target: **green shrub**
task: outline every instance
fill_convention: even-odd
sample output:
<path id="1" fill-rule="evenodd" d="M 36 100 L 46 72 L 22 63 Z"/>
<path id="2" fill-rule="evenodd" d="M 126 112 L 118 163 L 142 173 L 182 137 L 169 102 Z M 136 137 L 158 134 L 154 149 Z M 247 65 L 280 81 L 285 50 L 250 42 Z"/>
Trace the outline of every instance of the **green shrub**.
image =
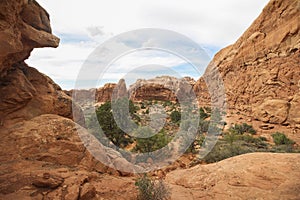
<path id="1" fill-rule="evenodd" d="M 194 141 L 189 147 L 186 151 L 185 153 L 192 153 L 194 154 L 198 152 L 199 151 L 198 147 L 200 146 L 201 147 L 205 139 L 205 136 L 201 134 L 197 134 L 197 135 Z"/>
<path id="2" fill-rule="evenodd" d="M 205 110 L 201 107 L 199 110 L 200 120 L 203 120 L 209 117 L 210 115 L 209 114 L 205 112 Z"/>
<path id="3" fill-rule="evenodd" d="M 97 119 L 101 128 L 106 136 L 111 141 L 116 145 L 120 147 L 124 147 L 128 145 L 133 142 L 133 140 L 130 136 L 120 129 L 116 122 L 115 123 L 114 117 L 112 111 L 112 107 L 111 102 L 106 102 L 97 109 L 96 112 Z M 117 117 L 120 119 L 121 123 L 128 123 L 128 120 L 123 116 L 124 114 L 122 110 L 120 110 Z M 121 100 L 117 100 L 116 105 L 118 105 L 121 109 L 123 105 L 123 104 L 128 103 L 128 99 L 119 99 Z M 129 111 L 131 115 L 134 115 L 135 109 L 133 104 L 130 100 L 129 103 Z M 92 129 L 95 127 L 88 127 Z"/>
<path id="4" fill-rule="evenodd" d="M 171 106 L 172 104 L 173 103 L 169 101 L 165 101 L 163 104 L 163 107 Z"/>
<path id="5" fill-rule="evenodd" d="M 162 148 L 168 144 L 171 139 L 163 130 L 156 134 L 150 137 L 146 137 L 153 134 L 151 129 L 148 127 L 140 127 L 142 128 L 138 128 L 135 133 L 136 136 L 142 136 L 147 138 L 136 137 L 136 146 L 134 147 L 134 151 L 142 153 L 146 153 L 155 151 Z"/>
<path id="6" fill-rule="evenodd" d="M 229 132 L 224 135 L 224 140 L 227 142 L 231 145 L 234 144 L 232 143 L 238 139 L 238 138 L 236 133 L 234 132 Z"/>
<path id="7" fill-rule="evenodd" d="M 234 126 L 230 127 L 229 131 L 231 131 L 236 132 L 236 133 L 241 135 L 245 133 L 249 133 L 253 135 L 256 134 L 256 130 L 253 130 L 255 129 L 251 126 L 253 125 L 249 125 L 245 123 L 241 124 L 235 124 Z"/>
<path id="8" fill-rule="evenodd" d="M 263 148 L 265 149 L 268 146 L 264 139 L 260 138 L 261 137 L 256 138 L 251 135 L 247 135 L 249 134 L 245 135 L 237 135 L 237 140 L 243 141 L 246 143 L 243 145 L 253 146 L 251 147 L 256 148 L 256 150 Z"/>
<path id="9" fill-rule="evenodd" d="M 295 142 L 287 137 L 284 133 L 277 132 L 273 134 L 272 135 L 275 145 L 285 145 L 294 144 Z"/>
<path id="10" fill-rule="evenodd" d="M 172 112 L 170 116 L 173 123 L 176 123 L 180 121 L 181 119 L 181 113 L 180 112 L 175 110 L 175 111 Z"/>
<path id="11" fill-rule="evenodd" d="M 157 181 L 150 179 L 145 173 L 145 175 L 141 177 L 136 180 L 135 185 L 136 186 L 138 190 L 138 194 L 137 199 L 140 200 L 165 200 L 170 199 L 170 189 L 166 186 L 162 180 Z"/>
<path id="12" fill-rule="evenodd" d="M 207 163 L 211 163 L 220 161 L 231 157 L 247 153 L 252 152 L 251 149 L 250 149 L 239 144 L 237 144 L 229 145 L 225 143 L 225 144 L 221 142 L 217 142 L 217 143 L 214 147 L 211 152 L 206 155 L 203 160 L 204 161 Z"/>
<path id="13" fill-rule="evenodd" d="M 149 114 L 149 108 L 147 108 L 145 112 L 145 114 Z"/>
<path id="14" fill-rule="evenodd" d="M 267 138 L 262 136 L 259 136 L 259 139 L 262 141 L 267 141 Z"/>
<path id="15" fill-rule="evenodd" d="M 221 142 L 217 142 L 217 143 L 212 150 L 212 151 L 207 154 L 203 159 L 206 163 L 211 163 L 220 161 L 225 159 L 228 158 L 239 155 L 251 152 L 250 149 L 249 149 L 238 144 L 228 145 Z"/>

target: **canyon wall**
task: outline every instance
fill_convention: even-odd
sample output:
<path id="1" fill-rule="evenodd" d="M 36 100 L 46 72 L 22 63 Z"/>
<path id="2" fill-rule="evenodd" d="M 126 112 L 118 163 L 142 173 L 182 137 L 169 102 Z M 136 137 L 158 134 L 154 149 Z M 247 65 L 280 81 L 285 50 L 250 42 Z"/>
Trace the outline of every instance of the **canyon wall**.
<path id="1" fill-rule="evenodd" d="M 259 16 L 240 38 L 233 44 L 223 49 L 216 54 L 205 73 L 204 77 L 214 79 L 216 73 L 219 73 L 223 79 L 225 90 L 228 109 L 228 115 L 236 117 L 232 122 L 239 118 L 243 118 L 242 121 L 247 122 L 273 124 L 287 127 L 288 133 L 295 132 L 300 133 L 299 129 L 300 125 L 300 56 L 300 4 L 298 0 L 271 0 Z M 196 91 L 207 91 L 204 78 L 202 78 L 196 82 Z M 199 95 L 199 102 L 209 102 L 208 94 Z"/>

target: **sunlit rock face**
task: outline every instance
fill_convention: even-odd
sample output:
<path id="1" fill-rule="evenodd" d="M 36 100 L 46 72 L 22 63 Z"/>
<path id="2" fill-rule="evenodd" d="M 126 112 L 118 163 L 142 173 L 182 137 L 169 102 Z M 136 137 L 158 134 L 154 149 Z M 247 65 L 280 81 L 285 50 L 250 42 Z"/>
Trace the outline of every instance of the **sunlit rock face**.
<path id="1" fill-rule="evenodd" d="M 292 132 L 300 134 L 299 128 L 300 110 L 299 104 L 300 80 L 300 22 L 299 1 L 291 0 L 271 0 L 260 15 L 240 38 L 233 44 L 223 49 L 217 53 L 205 73 L 204 77 L 209 77 L 214 79 L 216 70 L 220 74 L 223 80 L 226 93 L 226 98 L 228 110 L 228 115 L 235 118 L 230 120 L 233 123 L 240 119 L 245 122 L 256 122 L 277 124 L 276 128 L 280 128 L 285 125 L 284 130 L 290 135 Z M 198 96 L 200 103 L 207 102 L 209 95 L 205 91 L 206 86 L 203 77 L 196 82 L 195 90 L 203 93 Z M 299 141 L 300 137 L 293 137 Z"/>

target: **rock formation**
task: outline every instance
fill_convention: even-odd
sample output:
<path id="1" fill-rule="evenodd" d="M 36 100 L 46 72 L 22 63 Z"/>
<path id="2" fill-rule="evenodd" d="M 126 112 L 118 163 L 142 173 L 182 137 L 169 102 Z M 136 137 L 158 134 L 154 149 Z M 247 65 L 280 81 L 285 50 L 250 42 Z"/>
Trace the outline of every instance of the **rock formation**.
<path id="1" fill-rule="evenodd" d="M 0 145 L 0 199 L 88 199 L 97 198 L 97 187 L 103 192 L 102 196 L 112 197 L 109 199 L 128 199 L 122 197 L 120 193 L 128 191 L 134 195 L 135 190 L 131 187 L 124 186 L 132 183 L 131 179 L 124 180 L 111 177 L 110 179 L 100 174 L 107 173 L 114 175 L 127 175 L 129 174 L 114 169 L 117 164 L 128 168 L 128 162 L 117 152 L 109 148 L 100 145 L 97 150 L 100 156 L 107 161 L 107 165 L 100 163 L 86 149 L 77 132 L 78 128 L 85 133 L 84 129 L 69 119 L 73 117 L 72 112 L 81 115 L 79 107 L 74 106 L 72 111 L 72 99 L 64 93 L 58 85 L 53 82 L 50 78 L 27 65 L 24 60 L 28 58 L 33 48 L 44 47 L 58 47 L 59 39 L 51 34 L 51 30 L 48 13 L 34 0 L 2 0 L 0 4 L 0 125 L 1 140 Z M 123 190 L 113 185 L 114 191 L 103 188 L 100 182 L 119 185 Z M 91 184 L 95 181 L 95 185 Z"/>
<path id="2" fill-rule="evenodd" d="M 179 170 L 171 172 L 167 175 L 166 180 L 169 183 L 172 190 L 172 200 L 191 199 L 222 199 L 226 200 L 237 199 L 266 199 L 270 200 L 277 199 L 300 199 L 300 154 L 282 154 L 260 153 L 250 154 L 242 155 L 224 160 L 217 163 L 206 165 L 199 165 L 189 169 Z"/>
<path id="3" fill-rule="evenodd" d="M 89 199 L 133 199 L 136 195 L 133 177 L 122 177 L 130 174 L 114 169 L 118 164 L 126 168 L 130 165 L 119 153 L 112 149 L 102 146 L 96 149 L 108 165 L 98 162 L 85 147 L 77 131 L 79 128 L 83 134 L 87 131 L 72 121 L 72 100 L 51 79 L 25 64 L 24 60 L 28 58 L 33 48 L 44 47 L 57 47 L 59 39 L 51 34 L 49 14 L 33 0 L 1 0 L 0 5 L 0 134 L 0 199 L 78 199 L 82 200 Z M 230 111 L 237 111 L 250 118 L 254 118 L 268 124 L 262 127 L 270 128 L 269 123 L 274 123 L 274 127 L 281 124 L 290 128 L 288 124 L 299 126 L 299 106 L 300 102 L 299 75 L 299 3 L 295 0 L 272 0 L 260 16 L 235 45 L 226 48 L 216 55 L 212 64 L 205 74 L 212 78 L 218 67 L 224 79 Z M 232 158 L 210 165 L 199 165 L 189 169 L 173 171 L 165 179 L 172 189 L 172 199 L 242 199 L 246 197 L 254 199 L 300 199 L 300 158 L 298 154 L 285 154 L 253 153 Z M 209 103 L 210 96 L 207 94 L 204 79 L 199 79 L 193 89 L 200 92 L 199 99 Z M 116 85 L 106 85 L 101 93 L 103 99 L 109 99 Z M 161 85 L 166 88 L 178 84 L 172 80 Z M 73 112 L 81 113 L 80 109 L 75 107 Z M 125 91 L 121 80 L 121 91 Z"/>
<path id="4" fill-rule="evenodd" d="M 27 66 L 24 61 L 28 58 L 33 48 L 46 47 L 57 47 L 59 43 L 59 39 L 51 34 L 51 30 L 48 13 L 35 1 L 14 0 L 14 1 L 5 0 L 0 2 L 0 92 L 0 125 L 4 126 L 9 125 L 22 120 L 30 119 L 39 115 L 48 113 L 61 115 L 65 117 L 72 118 L 72 100 L 62 91 L 60 87 L 56 84 L 48 77 L 40 73 L 35 69 Z M 80 113 L 80 108 L 75 108 L 74 112 Z"/>
<path id="5" fill-rule="evenodd" d="M 77 132 L 77 128 L 83 129 L 69 119 L 54 115 L 41 115 L 28 121 L 20 122 L 8 129 L 1 129 L 0 156 L 0 172 L 0 199 L 71 199 L 90 199 L 97 198 L 97 193 L 101 192 L 102 196 L 108 198 L 111 194 L 111 199 L 127 199 L 124 197 L 120 197 L 123 192 L 135 194 L 133 180 L 129 178 L 128 179 L 116 178 L 112 175 L 127 175 L 119 172 L 114 169 L 114 164 L 119 163 L 126 167 L 126 160 L 113 150 L 105 147 L 97 149 L 98 155 L 103 157 L 107 162 L 107 166 L 98 161 L 86 150 L 79 137 Z M 102 173 L 111 174 L 110 178 Z M 123 187 L 126 185 L 132 185 L 132 187 Z M 80 196 L 87 196 L 85 198 Z"/>
<path id="6" fill-rule="evenodd" d="M 129 90 L 130 98 L 134 101 L 150 100 L 173 101 L 178 101 L 179 94 L 183 95 L 183 90 L 186 95 L 190 95 L 192 93 L 192 89 L 195 82 L 192 78 L 188 77 L 182 78 L 184 79 L 179 79 L 174 77 L 166 76 L 161 76 L 155 78 L 146 80 L 142 79 L 137 80 L 134 84 L 130 86 Z"/>
<path id="7" fill-rule="evenodd" d="M 112 83 L 108 83 L 106 84 L 102 87 L 98 89 L 97 88 L 96 95 L 97 102 L 102 102 L 111 101 L 112 94 L 114 89 L 115 89 L 116 85 L 117 84 Z"/>
<path id="8" fill-rule="evenodd" d="M 271 0 L 260 15 L 247 30 L 238 40 L 235 44 L 228 46 L 217 53 L 206 72 L 204 77 L 214 79 L 216 73 L 219 73 L 223 79 L 226 92 L 226 96 L 228 111 L 232 115 L 239 115 L 243 117 L 244 122 L 255 120 L 265 123 L 284 125 L 290 125 L 289 133 L 291 133 L 293 128 L 299 135 L 300 131 L 294 129 L 300 126 L 300 106 L 299 102 L 300 80 L 300 31 L 299 24 L 300 18 L 299 1 L 295 0 Z M 209 102 L 209 96 L 205 91 L 206 85 L 202 77 L 195 86 L 196 90 L 205 92 L 199 95 L 198 94 L 200 103 Z M 237 121 L 233 118 L 232 122 Z"/>
<path id="9" fill-rule="evenodd" d="M 108 83 L 101 87 L 97 89 L 81 90 L 77 90 L 76 94 L 78 95 L 79 104 L 84 107 L 86 99 L 95 99 L 95 104 L 110 101 L 114 98 L 122 97 L 130 95 L 130 99 L 134 101 L 152 100 L 169 101 L 176 101 L 178 100 L 177 96 L 180 94 L 183 96 L 190 95 L 195 84 L 195 80 L 189 77 L 185 77 L 181 79 L 169 76 L 162 76 L 151 79 L 145 80 L 139 79 L 133 84 L 129 88 L 127 92 L 126 84 L 124 79 L 120 79 L 120 80 L 117 84 L 113 83 Z M 65 91 L 71 98 L 73 90 Z M 91 98 L 91 94 L 92 95 L 96 96 Z M 198 91 L 194 93 L 196 95 Z"/>

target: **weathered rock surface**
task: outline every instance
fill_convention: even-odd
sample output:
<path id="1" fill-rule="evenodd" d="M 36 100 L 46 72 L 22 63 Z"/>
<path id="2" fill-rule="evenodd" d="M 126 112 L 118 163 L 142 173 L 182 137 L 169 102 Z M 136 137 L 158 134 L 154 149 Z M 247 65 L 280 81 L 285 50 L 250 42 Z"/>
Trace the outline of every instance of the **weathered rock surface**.
<path id="1" fill-rule="evenodd" d="M 0 77 L 3 77 L 13 64 L 25 60 L 29 55 L 33 48 L 42 47 L 57 47 L 59 43 L 59 39 L 51 34 L 51 30 L 48 13 L 34 0 L 27 1 L 21 0 L 4 0 L 0 2 L 0 63 Z"/>
<path id="2" fill-rule="evenodd" d="M 253 113 L 256 118 L 257 119 L 261 121 L 266 123 L 268 122 L 274 124 L 282 124 L 287 120 L 288 114 L 290 108 L 290 104 L 288 101 L 275 99 L 268 99 L 270 100 L 266 100 L 260 105 L 255 108 L 253 108 Z"/>
<path id="3" fill-rule="evenodd" d="M 14 199 L 34 198 L 39 199 L 45 198 L 51 199 L 55 197 L 60 199 L 68 195 L 76 200 L 80 194 L 80 199 L 87 199 L 98 196 L 104 196 L 112 195 L 112 199 L 120 199 L 117 195 L 126 191 L 130 191 L 134 193 L 134 185 L 131 178 L 126 179 L 110 177 L 113 181 L 120 185 L 125 184 L 132 186 L 123 188 L 117 187 L 104 178 L 103 173 L 115 175 L 124 175 L 124 173 L 115 170 L 115 165 L 125 166 L 129 166 L 127 161 L 117 152 L 100 144 L 96 150 L 101 159 L 106 161 L 106 166 L 95 159 L 85 147 L 80 137 L 84 137 L 84 134 L 79 135 L 78 129 L 84 132 L 84 129 L 69 119 L 54 115 L 42 115 L 28 121 L 20 122 L 9 128 L 5 129 L 1 129 L 0 156 L 0 199 L 7 199 L 15 197 Z M 132 194 L 129 194 L 121 198 L 125 199 Z M 102 190 L 104 187 L 109 188 Z M 94 146 L 91 142 L 90 146 Z M 89 185 L 84 184 L 89 183 Z M 111 193 L 116 192 L 116 194 Z"/>
<path id="4" fill-rule="evenodd" d="M 187 199 L 231 199 L 268 199 L 272 200 L 277 199 L 300 199 L 300 154 L 282 154 L 260 153 L 252 153 L 230 158 L 217 163 L 206 165 L 199 165 L 189 169 L 182 170 L 178 170 L 171 172 L 167 175 L 166 180 L 170 185 L 172 190 L 172 199 L 176 200 Z"/>
<path id="5" fill-rule="evenodd" d="M 57 114 L 64 117 L 73 118 L 72 109 L 72 99 L 65 94 L 58 85 L 53 82 L 50 78 L 40 73 L 35 69 L 27 66 L 23 61 L 14 65 L 1 80 L 0 92 L 1 96 L 0 103 L 0 118 L 3 126 L 10 125 L 23 120 L 27 120 L 45 113 L 52 114 Z M 81 112 L 80 108 L 74 106 L 74 112 Z"/>
<path id="6" fill-rule="evenodd" d="M 178 99 L 182 99 L 192 94 L 193 92 L 193 86 L 195 82 L 192 78 L 188 77 L 182 78 L 184 79 L 179 79 L 174 77 L 166 76 L 161 76 L 155 78 L 146 80 L 142 79 L 137 80 L 134 84 L 130 86 L 129 90 L 130 98 L 134 101 L 150 100 L 173 101 L 178 101 Z"/>
<path id="7" fill-rule="evenodd" d="M 116 84 L 112 83 L 108 83 L 106 84 L 102 87 L 98 89 L 97 88 L 96 95 L 97 102 L 102 102 L 111 101 L 112 95 L 113 92 L 116 86 Z"/>
<path id="8" fill-rule="evenodd" d="M 184 99 L 188 96 L 196 95 L 199 90 L 193 94 L 193 87 L 196 83 L 195 80 L 189 77 L 185 77 L 181 79 L 169 76 L 163 76 L 150 79 L 146 80 L 140 79 L 130 86 L 128 90 L 124 79 L 121 79 L 117 84 L 113 83 L 108 83 L 101 87 L 97 89 L 83 90 L 77 90 L 76 92 L 78 103 L 82 106 L 88 103 L 84 101 L 87 99 L 95 99 L 94 103 L 101 103 L 111 101 L 113 97 L 114 99 L 127 96 L 134 101 L 152 100 L 171 101 L 178 101 L 178 97 L 182 96 L 181 99 Z M 73 90 L 68 91 L 64 91 L 70 96 L 72 96 Z"/>

